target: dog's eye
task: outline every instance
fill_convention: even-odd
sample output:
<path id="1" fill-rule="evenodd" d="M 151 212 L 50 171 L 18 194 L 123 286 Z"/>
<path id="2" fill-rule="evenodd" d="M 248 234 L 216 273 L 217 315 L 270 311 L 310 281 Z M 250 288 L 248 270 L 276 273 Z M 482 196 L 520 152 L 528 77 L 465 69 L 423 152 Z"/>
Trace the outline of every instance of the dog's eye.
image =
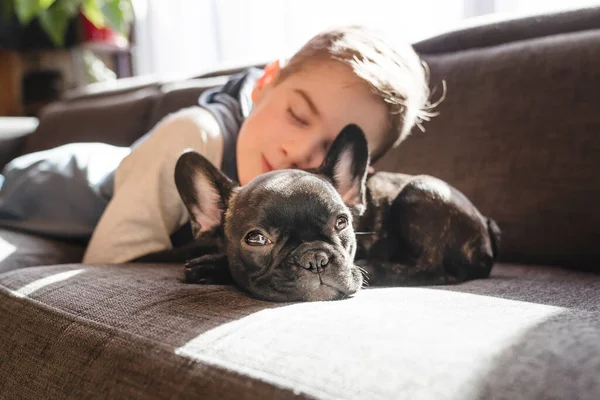
<path id="1" fill-rule="evenodd" d="M 346 228 L 348 224 L 348 220 L 347 217 L 343 216 L 341 216 L 337 218 L 335 226 L 336 230 L 340 231 Z"/>
<path id="2" fill-rule="evenodd" d="M 248 245 L 255 246 L 263 246 L 271 243 L 271 241 L 266 237 L 264 235 L 257 231 L 252 231 L 254 232 L 251 232 L 246 236 L 245 241 Z"/>

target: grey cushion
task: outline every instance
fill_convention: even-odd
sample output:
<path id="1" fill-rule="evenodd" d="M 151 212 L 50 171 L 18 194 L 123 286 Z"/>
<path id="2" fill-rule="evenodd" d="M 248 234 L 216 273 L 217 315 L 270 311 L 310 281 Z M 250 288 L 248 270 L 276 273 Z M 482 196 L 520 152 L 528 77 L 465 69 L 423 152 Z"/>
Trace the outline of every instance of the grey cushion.
<path id="1" fill-rule="evenodd" d="M 447 98 L 438 108 L 440 115 L 425 124 L 426 132 L 415 131 L 405 142 L 377 163 L 377 169 L 434 175 L 457 187 L 487 216 L 495 219 L 503 230 L 501 253 L 504 261 L 583 266 L 596 269 L 600 266 L 600 208 L 596 205 L 600 194 L 600 54 L 600 29 L 514 42 L 501 45 L 424 57 L 431 68 L 431 83 L 439 87 L 443 78 L 448 84 Z"/>
<path id="2" fill-rule="evenodd" d="M 74 143 L 22 156 L 10 162 L 2 171 L 4 182 L 0 184 L 0 226 L 6 228 L 62 239 L 89 240 L 112 195 L 114 187 L 114 172 L 120 163 L 130 152 L 129 148 L 109 145 L 102 143 Z"/>
<path id="3" fill-rule="evenodd" d="M 283 304 L 254 301 L 231 287 L 188 285 L 181 283 L 181 266 L 124 265 L 116 266 L 74 265 L 30 268 L 0 275 L 0 331 L 5 332 L 0 350 L 0 393 L 12 399 L 108 397 L 112 398 L 193 398 L 254 399 L 277 398 L 368 399 L 406 398 L 415 399 L 499 399 L 564 398 L 597 399 L 600 395 L 600 276 L 551 268 L 498 265 L 491 279 L 449 287 L 365 289 L 352 299 L 334 302 Z"/>

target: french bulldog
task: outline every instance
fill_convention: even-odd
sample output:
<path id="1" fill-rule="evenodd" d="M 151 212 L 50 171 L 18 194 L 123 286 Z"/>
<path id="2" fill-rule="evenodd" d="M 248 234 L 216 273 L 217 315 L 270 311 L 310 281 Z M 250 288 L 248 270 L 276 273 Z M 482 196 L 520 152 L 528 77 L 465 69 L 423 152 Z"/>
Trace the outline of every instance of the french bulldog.
<path id="1" fill-rule="evenodd" d="M 350 296 L 363 286 L 404 286 L 450 284 L 488 276 L 498 255 L 501 232 L 495 221 L 482 215 L 463 193 L 433 176 L 379 172 L 368 175 L 369 151 L 363 131 L 357 125 L 347 125 L 337 137 L 320 167 L 310 171 L 280 170 L 259 176 L 243 188 L 231 181 L 202 156 L 193 152 L 185 152 L 176 164 L 175 181 L 181 197 L 188 210 L 195 240 L 179 249 L 145 257 L 139 261 L 186 262 L 185 281 L 191 283 L 220 284 L 236 284 L 256 298 L 273 301 L 333 300 Z"/>
<path id="2" fill-rule="evenodd" d="M 345 128 L 334 141 L 320 168 L 312 173 L 300 170 L 277 170 L 258 176 L 243 187 L 232 181 L 197 152 L 188 151 L 181 155 L 175 166 L 175 184 L 189 213 L 192 230 L 196 239 L 209 238 L 208 243 L 216 243 L 216 251 L 188 261 L 185 269 L 187 282 L 216 283 L 234 283 L 256 298 L 271 301 L 311 301 L 340 299 L 353 295 L 363 284 L 363 272 L 353 263 L 357 247 L 352 218 L 363 214 L 365 207 L 365 187 L 369 157 L 367 143 L 363 133 L 357 126 L 352 125 Z"/>

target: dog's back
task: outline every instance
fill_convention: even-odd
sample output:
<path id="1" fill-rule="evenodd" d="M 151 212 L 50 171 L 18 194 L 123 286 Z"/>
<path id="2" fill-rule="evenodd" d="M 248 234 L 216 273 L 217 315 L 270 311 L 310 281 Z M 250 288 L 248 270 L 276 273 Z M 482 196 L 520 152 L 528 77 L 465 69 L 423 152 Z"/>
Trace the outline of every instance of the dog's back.
<path id="1" fill-rule="evenodd" d="M 443 181 L 432 176 L 422 175 L 415 176 L 385 172 L 379 172 L 369 176 L 367 183 L 367 212 L 357 220 L 356 226 L 358 247 L 357 259 L 363 258 L 370 262 L 382 261 L 400 264 L 406 269 L 410 268 L 427 272 L 434 280 L 438 280 L 436 275 L 449 277 L 448 281 L 460 281 L 487 277 L 498 254 L 500 230 L 494 221 L 483 216 L 462 192 Z M 411 274 L 403 274 L 403 279 Z"/>

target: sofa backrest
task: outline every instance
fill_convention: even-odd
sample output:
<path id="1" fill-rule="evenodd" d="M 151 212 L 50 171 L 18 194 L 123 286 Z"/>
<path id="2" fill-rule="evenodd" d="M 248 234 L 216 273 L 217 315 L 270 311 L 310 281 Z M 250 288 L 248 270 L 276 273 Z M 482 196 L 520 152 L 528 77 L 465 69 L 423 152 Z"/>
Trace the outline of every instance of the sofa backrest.
<path id="1" fill-rule="evenodd" d="M 182 108 L 197 105 L 199 96 L 207 89 L 223 85 L 227 80 L 230 73 L 239 72 L 243 68 L 239 67 L 224 71 L 220 75 L 213 71 L 188 79 L 162 82 L 156 81 L 140 80 L 137 86 L 128 83 L 120 87 L 110 87 L 105 90 L 78 90 L 47 106 L 41 111 L 39 128 L 26 138 L 24 146 L 20 154 L 25 154 L 75 142 L 101 142 L 121 146 L 128 146 L 149 131 L 165 116 Z"/>
<path id="2" fill-rule="evenodd" d="M 486 215 L 496 220 L 503 231 L 501 249 L 503 260 L 580 266 L 600 271 L 600 209 L 597 205 L 600 191 L 600 7 L 578 15 L 586 22 L 594 15 L 597 29 L 582 29 L 576 24 L 572 32 L 565 32 L 564 21 L 573 21 L 573 17 L 553 20 L 560 32 L 554 35 L 546 26 L 544 36 L 508 41 L 504 32 L 500 31 L 497 44 L 489 39 L 482 43 L 473 37 L 474 47 L 445 52 L 432 45 L 430 54 L 422 54 L 431 69 L 431 84 L 440 87 L 442 79 L 447 82 L 447 97 L 437 109 L 440 114 L 424 124 L 426 132 L 414 130 L 411 136 L 376 165 L 379 169 L 437 176 L 458 188 Z M 479 28 L 476 33 L 484 38 L 492 34 Z M 453 48 L 468 41 L 450 40 Z"/>
<path id="3" fill-rule="evenodd" d="M 23 153 L 29 153 L 48 149 L 69 143 L 78 142 L 100 142 L 123 146 L 128 146 L 144 134 L 152 108 L 160 94 L 160 87 L 147 87 L 142 89 L 105 96 L 92 96 L 73 101 L 66 100 L 55 102 L 43 108 L 38 129 L 26 138 Z"/>
<path id="4" fill-rule="evenodd" d="M 150 130 L 165 116 L 182 108 L 198 105 L 198 99 L 205 90 L 225 84 L 228 78 L 227 76 L 216 76 L 218 77 L 198 78 L 166 84 L 161 87 L 161 92 L 153 106 L 146 124 L 146 131 Z"/>

